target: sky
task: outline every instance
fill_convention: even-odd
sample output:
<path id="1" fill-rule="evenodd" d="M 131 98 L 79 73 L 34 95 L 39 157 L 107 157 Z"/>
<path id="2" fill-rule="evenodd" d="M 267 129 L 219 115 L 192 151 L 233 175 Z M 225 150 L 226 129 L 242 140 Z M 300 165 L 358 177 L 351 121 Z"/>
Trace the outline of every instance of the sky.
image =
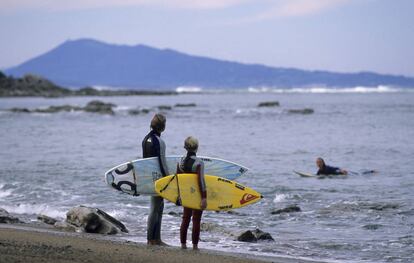
<path id="1" fill-rule="evenodd" d="M 143 44 L 159 48 L 169 48 L 189 54 L 245 63 L 262 64 L 270 66 L 311 70 L 325 70 L 339 72 L 354 72 L 367 71 L 397 75 L 414 76 L 414 1 L 410 0 L 70 0 L 0 0 L 0 70 L 19 64 L 48 51 L 69 39 L 92 38 L 109 43 L 133 45 Z"/>

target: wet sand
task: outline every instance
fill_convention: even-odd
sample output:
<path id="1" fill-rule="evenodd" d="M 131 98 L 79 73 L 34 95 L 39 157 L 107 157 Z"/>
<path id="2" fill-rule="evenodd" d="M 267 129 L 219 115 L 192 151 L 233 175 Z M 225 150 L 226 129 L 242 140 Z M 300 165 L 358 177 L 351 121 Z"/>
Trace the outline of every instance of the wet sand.
<path id="1" fill-rule="evenodd" d="M 285 258 L 257 258 L 249 255 L 225 253 L 202 249 L 198 251 L 194 251 L 191 249 L 183 250 L 177 247 L 156 247 L 143 244 L 124 241 L 111 241 L 109 236 L 105 236 L 77 233 L 69 233 L 53 231 L 49 229 L 34 228 L 25 226 L 7 225 L 0 225 L 0 263 L 17 262 L 87 262 L 129 262 L 195 262 L 199 263 L 210 262 L 222 262 L 226 263 L 235 262 L 239 263 L 250 262 L 278 262 L 282 263 L 301 262 L 312 262 L 304 260 Z"/>

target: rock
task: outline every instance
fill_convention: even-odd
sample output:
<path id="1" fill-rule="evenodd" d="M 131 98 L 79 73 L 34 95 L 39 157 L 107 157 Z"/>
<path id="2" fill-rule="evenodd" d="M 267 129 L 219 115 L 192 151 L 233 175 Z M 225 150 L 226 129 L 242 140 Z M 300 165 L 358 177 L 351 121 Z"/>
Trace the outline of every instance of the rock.
<path id="1" fill-rule="evenodd" d="M 9 109 L 10 112 L 19 113 L 30 113 L 31 111 L 29 109 L 25 108 L 13 108 Z"/>
<path id="2" fill-rule="evenodd" d="M 369 225 L 364 225 L 363 228 L 369 230 L 376 230 L 380 228 L 381 227 L 383 226 L 379 224 L 367 224 Z"/>
<path id="3" fill-rule="evenodd" d="M 148 109 L 143 108 L 145 109 L 132 109 L 127 112 L 131 115 L 133 115 L 147 114 L 151 111 Z"/>
<path id="4" fill-rule="evenodd" d="M 70 232 L 83 232 L 83 230 L 79 227 L 75 227 L 77 226 L 68 223 L 64 221 L 60 222 L 56 222 L 54 225 L 54 227 L 58 228 L 58 229 Z"/>
<path id="5" fill-rule="evenodd" d="M 238 235 L 237 240 L 243 242 L 257 242 L 257 237 L 255 236 L 251 230 L 250 230 L 243 232 L 239 237 Z"/>
<path id="6" fill-rule="evenodd" d="M 113 115 L 114 113 L 113 109 L 111 109 L 117 105 L 110 103 L 105 103 L 101 101 L 95 100 L 92 101 L 90 101 L 83 109 L 84 111 L 89 112 L 104 114 L 109 114 Z"/>
<path id="7" fill-rule="evenodd" d="M 276 107 L 280 106 L 280 103 L 277 101 L 270 101 L 266 102 L 262 102 L 258 104 L 258 107 Z"/>
<path id="8" fill-rule="evenodd" d="M 68 105 L 64 105 L 60 106 L 51 106 L 45 109 L 36 109 L 32 112 L 45 113 L 55 113 L 63 111 L 65 112 L 76 111 L 82 110 L 82 108 L 80 107 Z"/>
<path id="9" fill-rule="evenodd" d="M 168 215 L 175 216 L 179 217 L 183 215 L 183 213 L 179 212 L 179 213 L 172 211 L 168 212 Z"/>
<path id="10" fill-rule="evenodd" d="M 96 208 L 92 208 L 81 206 L 75 207 L 69 210 L 67 214 L 66 222 L 75 226 L 81 228 L 86 232 L 90 233 L 111 234 L 115 234 L 121 232 L 129 232 L 126 228 L 122 223 L 101 210 Z"/>
<path id="11" fill-rule="evenodd" d="M 19 220 L 19 219 L 15 217 L 10 215 L 5 209 L 0 208 L 0 223 L 10 224 L 17 223 L 23 223 L 23 222 Z"/>
<path id="12" fill-rule="evenodd" d="M 273 237 L 269 234 L 271 233 L 264 232 L 259 229 L 256 229 L 252 231 L 251 230 L 247 230 L 237 237 L 237 240 L 243 242 L 256 242 L 259 240 L 267 240 L 274 241 Z"/>
<path id="13" fill-rule="evenodd" d="M 256 236 L 257 240 L 269 240 L 274 241 L 273 237 L 269 234 L 271 233 L 261 231 L 260 229 L 257 229 L 253 231 L 253 234 Z"/>
<path id="14" fill-rule="evenodd" d="M 196 104 L 194 103 L 182 104 L 178 103 L 173 107 L 196 107 Z"/>
<path id="15" fill-rule="evenodd" d="M 303 109 L 290 109 L 289 108 L 288 113 L 295 114 L 313 114 L 314 112 L 314 110 L 310 108 L 305 108 Z"/>
<path id="16" fill-rule="evenodd" d="M 39 214 L 37 217 L 38 220 L 43 222 L 47 224 L 54 225 L 58 220 L 51 217 L 45 215 Z"/>
<path id="17" fill-rule="evenodd" d="M 157 107 L 159 111 L 160 110 L 170 110 L 173 108 L 171 106 L 165 105 L 161 105 Z"/>
<path id="18" fill-rule="evenodd" d="M 285 208 L 281 209 L 277 209 L 277 210 L 271 212 L 271 214 L 278 214 L 285 213 L 300 212 L 301 210 L 302 209 L 298 206 L 296 205 L 292 205 L 290 206 L 289 206 Z"/>
<path id="19" fill-rule="evenodd" d="M 376 204 L 372 206 L 368 207 L 373 210 L 382 211 L 388 209 L 398 209 L 400 206 L 397 204 L 393 204 L 389 203 L 391 204 Z"/>

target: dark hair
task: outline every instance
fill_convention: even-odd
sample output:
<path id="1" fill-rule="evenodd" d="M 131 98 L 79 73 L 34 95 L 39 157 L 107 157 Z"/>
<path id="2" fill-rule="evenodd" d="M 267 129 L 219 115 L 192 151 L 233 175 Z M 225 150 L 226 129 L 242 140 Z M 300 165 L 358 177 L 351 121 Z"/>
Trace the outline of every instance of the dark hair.
<path id="1" fill-rule="evenodd" d="M 324 167 L 326 165 L 324 159 L 320 157 L 318 157 L 317 160 L 321 160 L 323 164 Z"/>
<path id="2" fill-rule="evenodd" d="M 166 117 L 162 114 L 158 113 L 156 114 L 155 114 L 151 121 L 151 126 L 150 124 L 151 129 L 156 130 L 154 131 L 160 132 L 164 131 L 166 124 Z"/>

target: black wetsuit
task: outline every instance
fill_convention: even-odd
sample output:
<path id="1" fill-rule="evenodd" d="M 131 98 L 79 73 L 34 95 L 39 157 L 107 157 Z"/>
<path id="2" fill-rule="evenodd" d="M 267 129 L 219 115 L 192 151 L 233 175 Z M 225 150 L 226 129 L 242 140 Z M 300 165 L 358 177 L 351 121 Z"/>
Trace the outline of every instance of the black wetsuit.
<path id="1" fill-rule="evenodd" d="M 155 175 L 154 181 L 161 177 L 168 175 L 168 169 L 165 157 L 165 145 L 164 141 L 160 138 L 160 134 L 153 130 L 146 135 L 142 142 L 143 158 L 158 157 L 161 175 Z M 151 196 L 150 212 L 148 217 L 147 228 L 147 240 L 156 241 L 161 241 L 161 227 L 162 217 L 164 205 L 163 198 L 156 196 Z"/>
<path id="2" fill-rule="evenodd" d="M 326 165 L 324 166 L 318 170 L 317 175 L 337 175 L 342 174 L 340 168 L 330 166 Z"/>

